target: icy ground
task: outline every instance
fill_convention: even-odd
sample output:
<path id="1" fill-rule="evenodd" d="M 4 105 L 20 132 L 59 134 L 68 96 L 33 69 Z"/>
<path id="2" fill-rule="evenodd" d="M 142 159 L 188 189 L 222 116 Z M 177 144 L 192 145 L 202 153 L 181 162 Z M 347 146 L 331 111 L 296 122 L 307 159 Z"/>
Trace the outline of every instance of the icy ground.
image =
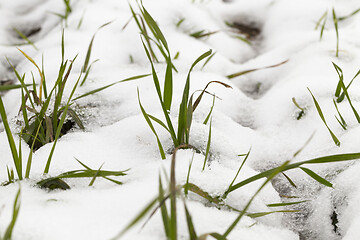
<path id="1" fill-rule="evenodd" d="M 168 42 L 173 57 L 179 51 L 179 57 L 173 61 L 179 72 L 174 75 L 174 95 L 171 115 L 175 122 L 188 69 L 198 56 L 210 49 L 217 52 L 202 70 L 200 64 L 191 75 L 191 92 L 201 89 L 210 81 L 219 81 L 232 85 L 232 90 L 215 84 L 207 90 L 220 98 L 216 100 L 212 116 L 211 157 L 205 171 L 201 171 L 204 158 L 202 153 L 195 153 L 190 180 L 214 196 L 223 193 L 233 178 L 243 159 L 237 155 L 252 151 L 236 182 L 278 165 L 290 159 L 294 162 L 332 154 L 359 152 L 360 128 L 347 101 L 340 103 L 339 108 L 349 127 L 345 132 L 334 117 L 337 113 L 332 101 L 339 78 L 331 62 L 341 67 L 346 85 L 360 68 L 360 13 L 339 23 L 339 57 L 335 57 L 336 35 L 332 17 L 333 7 L 338 16 L 346 16 L 360 7 L 358 0 L 293 0 L 227 0 L 144 0 L 144 5 L 158 23 Z M 11 217 L 13 200 L 21 184 L 21 208 L 13 235 L 14 240 L 111 239 L 158 193 L 158 179 L 160 171 L 169 173 L 171 154 L 167 153 L 167 160 L 161 160 L 156 140 L 140 111 L 136 91 L 138 87 L 142 103 L 147 112 L 157 116 L 162 116 L 152 78 L 146 78 L 119 84 L 75 102 L 87 130 L 74 129 L 58 141 L 50 171 L 51 176 L 81 168 L 74 157 L 96 170 L 104 163 L 103 169 L 114 170 L 130 169 L 127 176 L 117 178 L 123 186 L 98 178 L 93 187 L 88 187 L 89 179 L 66 179 L 72 190 L 46 191 L 34 186 L 41 177 L 52 144 L 48 144 L 35 152 L 30 180 L 0 187 L 0 233 L 4 231 Z M 53 12 L 64 14 L 65 4 L 59 0 L 4 1 L 0 2 L 0 80 L 15 80 L 14 75 L 7 62 L 5 56 L 14 64 L 20 73 L 27 73 L 27 81 L 31 81 L 31 70 L 38 82 L 37 70 L 14 46 L 25 42 L 13 31 L 14 27 L 29 36 L 39 50 L 30 45 L 17 46 L 40 64 L 43 56 L 45 72 L 48 86 L 55 82 L 61 58 L 61 31 L 65 27 L 65 57 L 70 60 L 79 53 L 69 80 L 73 84 L 81 70 L 91 38 L 100 26 L 109 21 L 113 22 L 97 32 L 90 60 L 100 59 L 93 66 L 86 84 L 78 89 L 76 96 L 97 88 L 131 76 L 150 73 L 150 65 L 144 51 L 136 24 L 133 20 L 123 29 L 131 16 L 128 0 L 84 0 L 70 1 L 72 9 L 65 26 Z M 314 171 L 334 184 L 333 188 L 322 186 L 300 170 L 286 172 L 298 188 L 292 187 L 284 176 L 280 176 L 265 188 L 250 206 L 249 213 L 273 211 L 266 205 L 290 200 L 280 196 L 299 196 L 295 201 L 308 200 L 308 202 L 284 209 L 299 209 L 299 213 L 276 213 L 257 219 L 244 217 L 228 239 L 257 239 L 286 240 L 299 239 L 356 240 L 360 234 L 360 210 L 359 161 L 308 166 Z M 203 199 L 190 195 L 187 201 L 197 233 L 224 232 L 239 213 L 208 206 Z M 206 149 L 209 126 L 202 123 L 212 104 L 212 96 L 207 95 L 200 104 L 192 123 L 190 143 L 202 150 Z M 140 225 L 135 226 L 123 239 L 165 239 L 160 214 L 156 214 L 140 232 Z M 261 180 L 231 193 L 226 203 L 241 210 L 263 181 Z M 19 89 L 1 94 L 14 130 L 18 131 L 16 119 L 21 101 Z M 5 133 L 1 125 L 0 142 L 0 182 L 7 181 L 6 166 L 14 166 Z M 192 150 L 180 150 L 177 155 L 176 172 L 178 183 L 185 183 Z M 224 23 L 240 23 L 260 30 L 250 37 L 251 45 L 234 37 L 241 36 Z M 335 145 L 326 127 L 320 118 L 307 87 L 311 90 L 321 107 L 328 125 L 341 142 L 340 148 Z M 286 60 L 290 61 L 277 67 L 257 71 L 229 80 L 226 76 L 240 71 L 277 64 Z M 360 109 L 359 81 L 355 80 L 349 91 L 354 107 Z M 179 239 L 188 239 L 186 223 L 180 203 Z M 155 125 L 166 150 L 172 150 L 171 139 L 164 129 Z M 317 20 L 328 10 L 327 21 L 322 38 L 319 42 L 320 28 L 314 30 Z M 200 30 L 217 33 L 198 39 L 189 35 Z M 156 67 L 162 83 L 166 65 L 160 62 Z M 294 153 L 300 149 L 315 131 L 314 137 L 301 153 L 293 158 Z M 293 96 L 306 113 L 297 121 L 300 110 L 292 102 Z M 23 153 L 26 157 L 30 149 L 23 143 Z M 136 9 L 135 1 L 129 3 Z M 177 27 L 181 19 L 186 19 Z"/>

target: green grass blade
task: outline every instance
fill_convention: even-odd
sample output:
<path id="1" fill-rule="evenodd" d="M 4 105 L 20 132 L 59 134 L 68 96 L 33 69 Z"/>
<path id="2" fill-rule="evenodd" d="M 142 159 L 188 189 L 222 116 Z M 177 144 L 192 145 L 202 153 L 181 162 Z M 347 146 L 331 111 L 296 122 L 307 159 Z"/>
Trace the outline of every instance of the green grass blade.
<path id="1" fill-rule="evenodd" d="M 277 64 L 263 67 L 252 69 L 242 71 L 232 74 L 228 75 L 227 78 L 231 79 L 242 75 L 250 73 L 255 71 L 267 69 L 277 67 L 282 65 L 288 62 L 290 60 L 286 60 L 282 62 Z"/>
<path id="2" fill-rule="evenodd" d="M 342 21 L 347 19 L 353 16 L 359 12 L 360 10 L 360 8 L 357 9 L 350 14 L 346 16 L 342 17 L 340 17 L 339 16 L 338 21 Z"/>
<path id="3" fill-rule="evenodd" d="M 159 119 L 149 114 L 148 115 L 149 118 L 157 123 L 170 133 L 170 131 L 167 126 L 166 126 L 164 122 L 163 122 Z"/>
<path id="4" fill-rule="evenodd" d="M 243 159 L 242 163 L 239 168 L 234 178 L 230 184 L 227 191 L 229 191 L 229 189 L 231 189 L 240 172 L 242 168 L 246 162 L 250 154 L 251 150 L 251 147 L 248 152 L 245 156 L 244 161 Z M 227 196 L 228 195 L 224 195 L 221 197 L 225 199 Z"/>
<path id="5" fill-rule="evenodd" d="M 216 53 L 217 52 L 215 52 L 211 54 L 206 60 L 201 68 L 202 71 L 205 67 L 210 61 L 214 56 Z"/>
<path id="6" fill-rule="evenodd" d="M 173 89 L 173 85 L 172 68 L 172 64 L 170 56 L 167 59 L 167 66 L 165 76 L 164 88 L 164 92 L 163 97 L 164 95 L 164 101 L 165 109 L 168 111 L 170 111 L 172 101 Z"/>
<path id="7" fill-rule="evenodd" d="M 149 61 L 151 65 L 152 71 L 153 80 L 158 96 L 160 102 L 166 121 L 168 128 L 170 131 L 171 136 L 175 147 L 177 147 L 179 144 L 179 140 L 176 136 L 174 128 L 169 115 L 169 112 L 167 111 L 162 98 L 161 93 L 159 81 L 157 76 L 155 68 L 148 49 L 147 48 L 142 39 L 143 46 Z"/>
<path id="8" fill-rule="evenodd" d="M 189 240 L 196 240 L 198 239 L 193 223 L 192 218 L 188 209 L 184 200 L 184 207 L 185 211 L 186 219 L 189 235 Z"/>
<path id="9" fill-rule="evenodd" d="M 153 125 L 151 122 L 151 121 L 148 114 L 146 112 L 141 103 L 140 99 L 139 90 L 137 90 L 138 98 L 139 105 L 142 113 L 144 117 L 150 128 L 154 134 L 157 140 L 158 145 L 160 153 L 162 159 L 165 159 L 165 153 L 163 149 L 162 145 Z"/>
<path id="10" fill-rule="evenodd" d="M 333 100 L 334 105 L 338 114 L 340 118 L 340 120 L 335 116 L 340 125 L 342 126 L 345 131 L 347 128 L 347 124 L 345 120 L 342 116 L 339 110 L 335 100 Z"/>
<path id="11" fill-rule="evenodd" d="M 166 205 L 164 201 L 165 201 L 165 196 L 161 179 L 160 175 L 159 177 L 159 197 L 158 199 L 160 207 L 164 229 L 166 237 L 169 238 L 170 234 L 169 225 L 169 217 Z"/>
<path id="12" fill-rule="evenodd" d="M 339 98 L 341 91 L 342 87 L 341 89 L 341 81 L 343 81 L 343 73 L 341 68 L 333 62 L 332 63 L 338 75 L 339 79 L 338 85 L 337 85 L 335 93 L 335 97 Z"/>
<path id="13" fill-rule="evenodd" d="M 267 204 L 268 207 L 282 207 L 286 206 L 295 205 L 303 203 L 308 202 L 308 200 L 304 200 L 302 201 L 293 202 L 279 203 Z"/>
<path id="14" fill-rule="evenodd" d="M 87 52 L 84 63 L 82 68 L 82 72 L 85 73 L 87 71 L 91 55 L 93 43 L 96 35 L 99 30 L 112 23 L 114 21 L 109 21 L 111 22 L 108 22 L 102 25 L 97 29 L 92 38 L 89 44 Z"/>
<path id="15" fill-rule="evenodd" d="M 31 146 L 30 151 L 28 158 L 26 167 L 25 178 L 29 178 L 30 174 L 31 167 L 32 163 L 32 159 L 34 146 L 38 135 L 41 127 L 41 121 L 40 123 L 35 136 Z"/>
<path id="16" fill-rule="evenodd" d="M 297 188 L 296 184 L 293 182 L 291 178 L 284 173 L 282 171 L 282 174 L 293 187 Z"/>
<path id="17" fill-rule="evenodd" d="M 212 121 L 212 117 L 210 120 L 209 128 L 209 132 L 207 144 L 205 155 L 204 163 L 203 166 L 202 171 L 204 171 L 207 161 L 209 154 L 211 142 L 211 137 Z"/>
<path id="18" fill-rule="evenodd" d="M 66 105 L 65 106 L 59 123 L 57 127 L 57 128 L 53 145 L 49 154 L 49 155 L 44 171 L 45 174 L 47 174 L 49 170 L 53 154 L 55 150 L 56 145 L 60 135 L 62 126 L 63 126 L 70 104 L 70 103 L 79 83 L 81 76 L 81 72 L 71 92 Z"/>
<path id="19" fill-rule="evenodd" d="M 151 74 L 142 74 L 144 75 L 139 75 L 135 76 L 120 80 L 110 84 L 93 90 L 79 96 L 73 99 L 74 101 L 79 99 L 96 93 L 106 89 L 110 87 L 119 83 L 130 81 L 146 77 L 150 75 Z"/>
<path id="20" fill-rule="evenodd" d="M 210 50 L 209 50 L 196 59 L 195 61 L 190 68 L 190 69 L 187 76 L 186 83 L 184 87 L 181 105 L 180 105 L 178 121 L 178 134 L 177 136 L 179 141 L 179 145 L 185 143 L 185 132 L 188 130 L 186 129 L 187 123 L 187 111 L 188 113 L 187 105 L 189 100 L 190 80 L 190 75 L 194 67 L 202 60 L 211 55 L 212 51 Z"/>
<path id="21" fill-rule="evenodd" d="M 171 162 L 170 177 L 170 213 L 169 232 L 169 239 L 172 240 L 177 240 L 177 216 L 176 201 L 176 197 L 177 193 L 175 171 L 176 157 L 176 153 L 178 149 L 179 148 L 176 148 L 173 153 Z"/>
<path id="22" fill-rule="evenodd" d="M 68 111 L 68 113 L 75 122 L 80 128 L 80 129 L 84 130 L 85 128 L 81 120 L 77 114 L 73 109 L 69 108 Z"/>
<path id="23" fill-rule="evenodd" d="M 20 208 L 20 200 L 19 200 L 21 192 L 20 187 L 16 195 L 14 202 L 13 208 L 12 217 L 11 221 L 6 230 L 4 235 L 3 240 L 11 240 L 12 238 L 12 234 L 14 227 L 16 223 Z"/>
<path id="24" fill-rule="evenodd" d="M 321 27 L 320 34 L 320 40 L 322 40 L 323 34 L 325 27 L 327 19 L 325 18 Z"/>
<path id="25" fill-rule="evenodd" d="M 358 113 L 352 103 L 350 97 L 346 88 L 342 79 L 340 79 L 340 85 L 346 97 L 353 112 L 358 122 L 359 124 L 360 122 L 360 117 Z"/>
<path id="26" fill-rule="evenodd" d="M 327 15 L 327 11 L 325 11 L 323 15 L 320 17 L 316 23 L 315 30 L 317 30 L 321 23 L 322 22 L 324 21 L 322 20 L 326 20 Z"/>
<path id="27" fill-rule="evenodd" d="M 100 60 L 98 59 L 94 60 L 94 61 L 90 63 L 89 67 L 87 69 L 83 79 L 80 85 L 81 86 L 83 86 L 87 79 L 92 67 L 92 65 L 98 61 Z"/>
<path id="28" fill-rule="evenodd" d="M 103 163 L 96 172 L 89 184 L 88 186 L 92 186 L 94 183 L 97 177 L 99 176 L 101 169 L 103 165 Z"/>
<path id="29" fill-rule="evenodd" d="M 1 96 L 0 97 L 0 113 L 7 137 L 10 149 L 12 154 L 13 160 L 16 169 L 17 175 L 18 173 L 19 180 L 22 180 L 22 163 L 20 158 L 17 152 L 17 150 L 13 136 L 8 122 L 6 113 Z"/>
<path id="30" fill-rule="evenodd" d="M 265 186 L 268 182 L 269 182 L 279 173 L 285 170 L 285 167 L 287 167 L 289 163 L 289 161 L 287 161 L 279 167 L 274 169 L 272 173 L 270 174 L 266 180 L 251 198 L 243 210 L 235 220 L 229 227 L 225 232 L 223 235 L 223 237 L 227 237 L 232 231 L 238 223 L 242 218 L 250 206 L 252 202 L 259 193 Z"/>
<path id="31" fill-rule="evenodd" d="M 43 74 L 41 70 L 34 60 L 24 52 L 18 48 L 17 48 L 32 64 L 36 67 L 39 73 L 41 79 L 40 81 L 39 94 L 39 98 L 41 102 L 42 96 L 42 90 L 44 79 L 44 78 Z"/>
<path id="32" fill-rule="evenodd" d="M 0 85 L 0 91 L 6 91 L 20 88 L 23 86 L 20 84 L 13 84 L 11 85 Z M 27 84 L 27 86 L 31 86 L 33 84 Z"/>
<path id="33" fill-rule="evenodd" d="M 325 179 L 321 177 L 317 174 L 311 170 L 307 168 L 301 167 L 299 168 L 302 170 L 311 177 L 318 182 L 328 187 L 332 187 L 333 186 L 332 183 L 331 183 Z"/>
<path id="34" fill-rule="evenodd" d="M 317 164 L 330 163 L 346 161 L 360 159 L 360 153 L 347 153 L 349 154 L 344 154 L 332 155 L 316 158 L 291 164 L 287 165 L 283 171 L 288 171 L 286 170 L 294 169 L 306 164 Z M 268 170 L 253 176 L 242 181 L 234 185 L 224 193 L 228 194 L 233 191 L 252 182 L 253 182 L 262 178 L 270 176 L 274 171 L 277 168 L 273 169 L 275 168 Z"/>
<path id="35" fill-rule="evenodd" d="M 76 55 L 71 62 L 67 70 L 63 79 L 60 78 L 58 84 L 58 92 L 56 93 L 52 116 L 53 116 L 52 121 L 53 119 L 53 128 L 55 132 L 58 130 L 58 119 L 59 109 L 62 101 L 64 89 L 65 89 L 65 85 L 70 74 L 72 69 L 73 64 L 76 59 L 78 55 Z"/>
<path id="36" fill-rule="evenodd" d="M 193 111 L 195 111 L 197 107 L 201 101 L 201 100 L 203 96 L 206 91 L 206 90 L 210 84 L 215 83 L 222 85 L 227 88 L 232 88 L 231 86 L 225 83 L 218 81 L 210 81 L 205 87 L 202 91 L 201 93 L 195 101 L 193 105 Z"/>
<path id="37" fill-rule="evenodd" d="M 149 204 L 147 204 L 145 208 L 141 210 L 141 212 L 127 225 L 126 226 L 122 231 L 118 233 L 115 237 L 111 238 L 111 240 L 115 240 L 120 238 L 121 237 L 131 228 L 141 220 L 153 207 L 158 201 L 158 197 L 154 198 Z"/>
<path id="38" fill-rule="evenodd" d="M 185 197 L 187 197 L 189 189 L 189 181 L 191 169 L 193 163 L 194 155 L 195 157 L 195 152 L 193 152 L 192 158 L 189 165 L 187 176 L 186 182 L 184 186 L 184 191 Z"/>
<path id="39" fill-rule="evenodd" d="M 213 99 L 212 105 L 210 109 L 210 110 L 203 123 L 205 126 L 207 124 L 208 120 L 209 120 L 213 110 L 215 102 L 215 98 L 216 98 L 214 94 Z"/>
<path id="40" fill-rule="evenodd" d="M 220 200 L 218 198 L 214 197 L 213 197 L 207 192 L 202 189 L 198 186 L 192 183 L 186 183 L 188 184 L 183 186 L 183 187 L 187 186 L 189 191 L 190 191 L 202 197 L 212 203 L 216 204 L 220 204 Z"/>
<path id="41" fill-rule="evenodd" d="M 263 212 L 253 213 L 247 213 L 246 215 L 252 218 L 257 218 L 265 216 L 276 213 L 291 213 L 298 212 L 301 210 L 280 210 L 276 211 Z"/>
<path id="42" fill-rule="evenodd" d="M 14 26 L 12 29 L 24 40 L 30 45 L 37 51 L 39 50 L 32 41 L 28 38 L 23 33 L 16 28 Z"/>
<path id="43" fill-rule="evenodd" d="M 335 29 L 337 42 L 336 45 L 336 57 L 340 56 L 339 55 L 339 39 L 338 24 L 338 20 L 334 9 L 333 7 L 332 12 L 333 20 Z"/>
<path id="44" fill-rule="evenodd" d="M 142 10 L 143 16 L 148 25 L 153 32 L 155 37 L 159 40 L 160 40 L 163 45 L 169 54 L 169 50 L 167 42 L 164 36 L 159 27 L 155 21 L 152 17 L 144 7 L 145 6 L 142 6 Z"/>
<path id="45" fill-rule="evenodd" d="M 355 79 L 360 73 L 360 69 L 352 79 L 348 85 L 347 85 L 346 89 L 348 90 L 351 85 Z M 340 96 L 338 97 L 337 102 L 340 103 L 345 97 L 345 92 L 342 92 Z"/>
<path id="46" fill-rule="evenodd" d="M 44 55 L 42 55 L 42 66 L 41 70 L 43 78 L 43 85 L 44 97 L 45 99 L 48 98 L 47 88 L 46 79 L 44 67 Z M 36 89 L 35 87 L 34 85 L 34 89 Z"/>
<path id="47" fill-rule="evenodd" d="M 324 123 L 330 134 L 334 142 L 337 146 L 340 146 L 340 142 L 333 132 L 330 129 L 327 124 L 324 116 L 320 107 L 320 106 L 312 93 L 308 87 L 308 90 L 312 96 L 313 100 L 317 110 L 320 117 Z"/>

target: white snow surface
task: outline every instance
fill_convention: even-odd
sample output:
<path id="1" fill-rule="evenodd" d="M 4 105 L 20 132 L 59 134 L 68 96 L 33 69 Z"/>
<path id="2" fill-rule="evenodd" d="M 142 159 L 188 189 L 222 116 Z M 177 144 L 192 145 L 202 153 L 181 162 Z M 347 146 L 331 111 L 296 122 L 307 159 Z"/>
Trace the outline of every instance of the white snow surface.
<path id="1" fill-rule="evenodd" d="M 353 0 L 258 0 L 254 1 L 236 0 L 144 0 L 143 4 L 159 25 L 167 41 L 172 57 L 179 51 L 179 57 L 173 62 L 179 72 L 174 73 L 174 91 L 171 112 L 172 122 L 177 123 L 177 115 L 188 70 L 197 57 L 211 48 L 216 54 L 203 69 L 201 62 L 191 73 L 191 92 L 203 89 L 209 81 L 220 81 L 230 85 L 232 89 L 213 83 L 207 90 L 217 96 L 212 114 L 212 132 L 209 162 L 203 172 L 204 153 L 195 153 L 189 181 L 216 197 L 227 189 L 243 160 L 239 155 L 251 151 L 248 159 L 236 180 L 238 182 L 266 170 L 280 165 L 287 160 L 295 162 L 333 154 L 359 152 L 360 128 L 346 99 L 337 105 L 349 128 L 344 131 L 334 117 L 337 113 L 332 100 L 339 79 L 332 62 L 342 67 L 346 85 L 359 69 L 360 57 L 360 13 L 339 23 L 339 57 L 335 57 L 336 37 L 332 16 L 333 7 L 338 16 L 346 16 L 360 7 L 360 2 Z M 11 218 L 13 201 L 17 191 L 21 188 L 21 208 L 13 233 L 13 240 L 53 240 L 74 239 L 95 240 L 110 239 L 118 234 L 158 193 L 158 174 L 169 175 L 172 144 L 170 135 L 159 125 L 153 124 L 167 153 L 165 161 L 161 159 L 156 139 L 141 113 L 136 89 L 147 112 L 164 120 L 152 77 L 148 77 L 115 85 L 103 91 L 75 101 L 75 106 L 85 125 L 84 132 L 77 127 L 59 139 L 50 168 L 49 176 L 81 168 L 75 158 L 96 170 L 103 164 L 102 170 L 129 170 L 126 176 L 115 177 L 122 185 L 98 178 L 92 187 L 87 186 L 91 179 L 65 179 L 72 189 L 48 191 L 36 187 L 35 183 L 43 178 L 43 172 L 52 144 L 47 144 L 34 153 L 30 179 L 0 187 L 0 234 L 4 232 Z M 61 60 L 61 34 L 64 27 L 66 60 L 78 54 L 64 94 L 68 96 L 81 70 L 91 38 L 96 31 L 90 62 L 99 59 L 92 67 L 86 83 L 77 89 L 75 97 L 97 88 L 132 76 L 151 73 L 151 67 L 144 50 L 136 23 L 133 19 L 123 28 L 132 16 L 129 4 L 138 12 L 136 1 L 102 0 L 84 0 L 70 1 L 72 10 L 65 25 L 55 13 L 63 14 L 66 5 L 60 0 L 0 1 L 0 80 L 16 79 L 5 57 L 22 73 L 26 73 L 26 81 L 31 82 L 31 71 L 39 83 L 38 70 L 17 50 L 16 45 L 39 64 L 43 61 L 48 87 L 55 82 Z M 299 239 L 356 240 L 360 233 L 360 209 L 359 162 L 348 162 L 306 166 L 333 183 L 333 188 L 322 186 L 299 169 L 286 172 L 298 188 L 292 187 L 282 174 L 263 189 L 253 202 L 248 211 L 254 213 L 285 209 L 300 211 L 295 213 L 276 213 L 254 219 L 244 216 L 227 239 L 245 239 L 294 240 Z M 214 232 L 224 233 L 239 213 L 214 207 L 198 196 L 191 193 L 186 201 L 198 234 Z M 210 126 L 202 123 L 211 108 L 213 97 L 206 94 L 195 112 L 190 134 L 190 144 L 205 152 Z M 120 239 L 166 239 L 159 210 L 141 230 L 142 221 Z M 265 180 L 258 180 L 229 194 L 226 204 L 241 210 Z M 14 133 L 19 131 L 16 121 L 21 101 L 21 91 L 13 90 L 1 94 Z M 7 180 L 6 167 L 14 168 L 5 130 L 0 126 L 0 183 Z M 193 150 L 178 150 L 176 157 L 176 179 L 178 184 L 185 184 Z M 237 36 L 225 22 L 240 23 L 261 29 L 250 45 L 233 36 Z M 189 239 L 183 206 L 178 198 L 178 239 Z M 341 141 L 341 147 L 336 146 L 316 109 L 308 87 L 321 105 L 328 126 Z M 355 80 L 348 91 L 355 109 L 360 109 L 360 82 Z M 245 70 L 277 64 L 285 60 L 289 61 L 277 67 L 256 71 L 231 79 L 227 75 Z M 319 42 L 320 29 L 314 30 L 317 21 L 325 11 L 329 11 L 323 37 Z M 37 50 L 16 35 L 14 28 L 26 33 L 41 28 L 29 38 L 36 44 Z M 270 208 L 266 204 L 310 200 L 294 207 Z M 162 86 L 167 65 L 160 56 L 161 63 L 154 64 Z M 189 35 L 201 30 L 217 33 L 198 39 Z M 304 116 L 297 120 L 300 111 L 292 101 L 293 96 L 305 110 Z M 314 132 L 314 136 L 299 155 L 293 157 Z M 23 142 L 24 163 L 30 150 Z M 98 31 L 99 26 L 109 21 L 113 22 Z M 285 199 L 283 195 L 299 197 L 295 199 Z M 181 19 L 185 19 L 180 26 L 175 26 Z M 336 216 L 338 222 L 333 224 L 332 217 Z"/>

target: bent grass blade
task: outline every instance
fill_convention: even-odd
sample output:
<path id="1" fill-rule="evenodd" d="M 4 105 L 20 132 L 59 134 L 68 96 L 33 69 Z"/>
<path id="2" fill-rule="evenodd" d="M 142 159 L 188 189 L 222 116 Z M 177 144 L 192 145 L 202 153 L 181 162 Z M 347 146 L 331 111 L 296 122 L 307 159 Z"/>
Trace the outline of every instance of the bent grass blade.
<path id="1" fill-rule="evenodd" d="M 288 62 L 290 60 L 286 60 L 277 64 L 263 67 L 251 69 L 243 71 L 238 72 L 233 74 L 228 75 L 227 78 L 231 79 L 242 75 L 250 73 L 255 71 L 267 69 L 277 67 L 282 65 Z"/>
<path id="2" fill-rule="evenodd" d="M 319 115 L 329 132 L 334 142 L 337 146 L 340 146 L 340 142 L 333 132 L 331 130 L 326 122 L 325 118 L 323 114 L 319 104 L 312 93 L 308 87 L 308 90 L 312 96 L 314 103 Z"/>
<path id="3" fill-rule="evenodd" d="M 293 169 L 299 168 L 301 166 L 307 164 L 317 164 L 330 163 L 346 161 L 360 159 L 360 153 L 349 153 L 347 154 L 343 154 L 331 155 L 312 159 L 291 164 L 288 164 L 283 170 L 283 172 Z M 275 171 L 276 167 L 275 169 L 271 169 L 258 174 L 244 180 L 234 185 L 229 189 L 225 192 L 226 195 L 235 190 L 250 183 L 265 177 L 271 176 L 270 175 Z"/>

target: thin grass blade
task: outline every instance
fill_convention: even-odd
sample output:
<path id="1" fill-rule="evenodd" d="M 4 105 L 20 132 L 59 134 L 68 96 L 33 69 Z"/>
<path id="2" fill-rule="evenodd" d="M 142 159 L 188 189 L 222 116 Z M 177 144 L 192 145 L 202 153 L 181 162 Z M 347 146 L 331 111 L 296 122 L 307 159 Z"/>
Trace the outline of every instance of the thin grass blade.
<path id="1" fill-rule="evenodd" d="M 252 69 L 247 70 L 238 72 L 233 74 L 228 75 L 227 78 L 231 79 L 242 75 L 256 71 L 261 70 L 277 67 L 282 65 L 288 62 L 290 60 L 286 60 L 277 64 L 263 67 Z"/>
<path id="2" fill-rule="evenodd" d="M 303 167 L 300 167 L 301 171 L 302 170 L 311 177 L 318 182 L 328 187 L 332 187 L 333 186 L 332 183 L 331 183 L 317 174 L 311 170 L 307 168 Z"/>
<path id="3" fill-rule="evenodd" d="M 212 122 L 212 117 L 210 120 L 209 128 L 209 132 L 207 144 L 205 155 L 204 163 L 203 166 L 202 171 L 204 171 L 208 158 L 211 144 L 211 138 Z"/>
<path id="4" fill-rule="evenodd" d="M 137 88 L 138 99 L 139 105 L 142 113 L 144 117 L 150 128 L 154 134 L 157 140 L 158 146 L 160 153 L 162 159 L 166 159 L 164 150 L 157 133 L 156 133 L 155 129 L 152 124 L 148 114 L 146 112 L 141 103 L 139 94 L 139 90 Z"/>
<path id="5" fill-rule="evenodd" d="M 330 134 L 334 142 L 337 146 L 340 146 L 340 142 L 333 132 L 331 130 L 327 124 L 324 116 L 322 112 L 321 108 L 319 104 L 312 93 L 308 87 L 308 90 L 312 96 L 313 100 L 317 110 L 320 117 L 324 123 Z"/>

